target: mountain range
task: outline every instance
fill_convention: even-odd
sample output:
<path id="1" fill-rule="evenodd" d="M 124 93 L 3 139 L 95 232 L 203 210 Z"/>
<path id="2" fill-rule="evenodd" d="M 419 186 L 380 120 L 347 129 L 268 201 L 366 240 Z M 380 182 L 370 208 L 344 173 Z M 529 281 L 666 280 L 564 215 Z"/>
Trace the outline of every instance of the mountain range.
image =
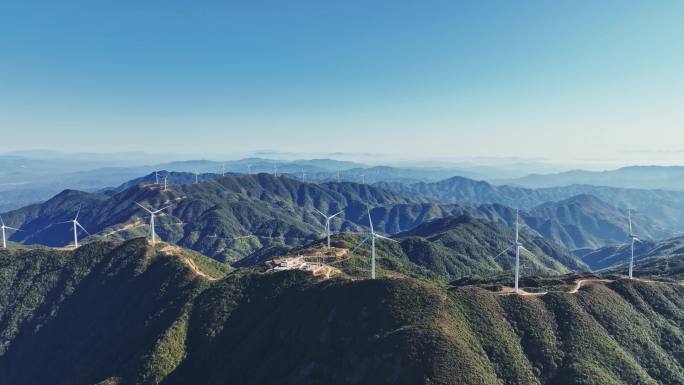
<path id="1" fill-rule="evenodd" d="M 531 174 L 521 178 L 495 181 L 499 183 L 536 188 L 583 184 L 621 188 L 640 189 L 684 190 L 684 166 L 629 166 L 613 170 L 599 171 L 575 170 L 549 174 Z"/>
<path id="2" fill-rule="evenodd" d="M 684 262 L 684 237 L 679 237 L 655 241 L 639 241 L 635 243 L 635 261 L 634 268 L 637 273 L 644 275 L 666 276 L 671 278 L 680 279 L 684 278 L 680 268 L 673 268 Z M 631 250 L 629 244 L 617 246 L 604 247 L 588 253 L 582 256 L 582 260 L 594 270 L 611 270 L 626 271 L 631 255 Z"/>
<path id="3" fill-rule="evenodd" d="M 233 271 L 210 259 L 165 243 L 152 248 L 146 240 L 136 239 L 125 242 L 93 242 L 73 251 L 46 249 L 0 251 L 0 377 L 7 384 L 103 385 L 154 384 L 356 384 L 584 384 L 684 384 L 684 334 L 680 327 L 684 314 L 684 290 L 680 285 L 637 281 L 589 282 L 574 292 L 559 290 L 538 296 L 502 296 L 475 285 L 444 286 L 400 275 L 374 280 L 314 277 L 303 271 L 268 272 L 246 269 Z M 422 228 L 418 234 L 435 233 Z"/>
<path id="4" fill-rule="evenodd" d="M 195 174 L 161 171 L 158 176 L 168 176 L 169 186 L 167 191 L 155 183 L 154 173 L 97 193 L 66 190 L 45 202 L 2 214 L 7 224 L 24 230 L 10 235 L 10 240 L 27 244 L 41 244 L 51 246 L 65 246 L 73 241 L 70 224 L 58 224 L 70 220 L 79 212 L 79 222 L 94 236 L 80 235 L 87 240 L 102 239 L 128 239 L 149 234 L 148 215 L 135 202 L 157 208 L 168 206 L 158 217 L 156 231 L 163 239 L 194 250 L 222 261 L 234 263 L 252 255 L 256 259 L 271 255 L 273 250 L 283 251 L 290 247 L 303 245 L 322 238 L 325 219 L 313 209 L 331 213 L 344 211 L 331 225 L 333 232 L 360 232 L 367 226 L 366 204 L 370 204 L 372 220 L 379 231 L 390 234 L 400 233 L 437 218 L 457 217 L 464 214 L 496 223 L 512 226 L 515 220 L 515 209 L 499 204 L 469 204 L 437 203 L 431 197 L 412 194 L 407 196 L 372 186 L 348 182 L 307 183 L 287 176 L 275 176 L 268 174 L 229 174 L 223 177 L 213 174 L 198 175 L 199 184 L 194 184 Z M 569 249 L 585 250 L 625 242 L 629 231 L 622 212 L 593 196 L 580 195 L 563 201 L 543 204 L 521 212 L 520 221 L 534 233 Z M 657 239 L 663 236 L 657 224 L 643 216 L 637 216 L 636 231 L 645 239 Z"/>
<path id="5" fill-rule="evenodd" d="M 424 182 L 412 183 L 377 183 L 376 186 L 408 196 L 421 197 L 444 203 L 487 204 L 496 203 L 528 210 L 547 203 L 563 201 L 581 195 L 591 195 L 613 206 L 615 212 L 623 212 L 623 227 L 627 224 L 627 209 L 635 210 L 635 226 L 645 225 L 643 232 L 656 238 L 664 238 L 684 233 L 684 192 L 674 191 L 630 189 L 584 185 L 532 189 L 505 185 L 498 186 L 482 181 L 477 181 L 460 177 L 454 177 L 441 181 L 428 183 Z"/>

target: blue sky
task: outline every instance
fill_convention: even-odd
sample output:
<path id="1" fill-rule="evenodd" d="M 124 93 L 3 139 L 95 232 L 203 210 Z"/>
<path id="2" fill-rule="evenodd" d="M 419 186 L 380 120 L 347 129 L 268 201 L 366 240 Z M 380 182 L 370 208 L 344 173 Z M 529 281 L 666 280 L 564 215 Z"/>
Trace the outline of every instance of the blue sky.
<path id="1" fill-rule="evenodd" d="M 0 1 L 0 151 L 36 148 L 100 151 L 134 150 L 220 154 L 234 154 L 266 149 L 305 153 L 335 152 L 386 153 L 409 157 L 522 156 L 562 161 L 620 161 L 628 163 L 670 163 L 684 160 L 684 1 L 221 1 L 52 1 Z"/>

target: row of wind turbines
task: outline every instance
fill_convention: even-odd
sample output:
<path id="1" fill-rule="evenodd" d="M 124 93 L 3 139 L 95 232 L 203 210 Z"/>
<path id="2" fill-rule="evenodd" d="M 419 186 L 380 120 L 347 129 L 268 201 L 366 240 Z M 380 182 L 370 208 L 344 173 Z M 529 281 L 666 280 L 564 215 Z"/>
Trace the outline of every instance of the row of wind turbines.
<path id="1" fill-rule="evenodd" d="M 514 291 L 516 294 L 519 290 L 520 266 L 520 251 L 522 250 L 531 253 L 528 249 L 526 249 L 520 241 L 519 232 L 519 213 L 516 209 L 515 230 L 515 236 L 513 244 L 504 250 L 495 257 L 495 259 L 514 248 L 515 250 L 514 286 Z M 632 210 L 628 208 L 628 213 L 629 231 L 628 238 L 630 246 L 630 256 L 628 274 L 628 279 L 633 279 L 634 253 L 634 247 L 636 242 L 641 242 L 635 234 L 633 230 L 632 215 Z"/>
<path id="2" fill-rule="evenodd" d="M 370 230 L 365 238 L 351 250 L 352 254 L 365 243 L 371 240 L 371 279 L 376 279 L 376 240 L 380 239 L 395 242 L 396 240 L 384 236 L 375 232 L 370 211 L 370 206 L 366 204 L 368 218 Z M 520 275 L 520 254 L 521 250 L 531 253 L 520 241 L 519 230 L 519 213 L 516 209 L 515 228 L 515 237 L 513 243 L 496 256 L 495 259 L 512 249 L 515 249 L 514 292 L 518 292 Z M 632 220 L 632 210 L 628 209 L 630 255 L 628 275 L 629 279 L 633 279 L 634 253 L 635 242 L 640 242 L 639 238 L 634 234 Z M 150 233 L 152 245 L 156 244 L 155 216 L 167 209 L 172 206 L 170 205 L 157 209 L 146 207 L 136 201 L 135 204 L 150 214 Z M 91 235 L 78 220 L 80 213 L 80 207 L 74 218 L 67 221 L 55 223 L 55 225 L 71 223 L 73 227 L 74 248 L 78 248 L 78 229 L 83 230 L 86 234 Z M 313 207 L 314 211 L 325 218 L 325 231 L 327 239 L 327 249 L 331 250 L 331 220 L 343 213 L 342 211 L 329 215 Z M 0 229 L 2 233 L 2 247 L 7 249 L 7 241 L 6 230 L 23 231 L 23 230 L 5 225 L 4 220 L 0 216 Z M 163 177 L 164 192 L 168 187 L 168 173 Z M 155 170 L 155 183 L 160 186 L 160 177 L 159 172 Z M 195 184 L 199 183 L 199 173 L 195 171 Z M 221 174 L 225 176 L 225 165 L 221 166 Z M 277 164 L 274 162 L 274 175 L 277 176 Z M 248 172 L 251 172 L 251 165 L 247 164 Z M 302 179 L 306 178 L 302 169 Z"/>
<path id="3" fill-rule="evenodd" d="M 514 292 L 519 293 L 520 267 L 520 251 L 532 252 L 526 249 L 520 240 L 520 228 L 519 213 L 516 209 L 515 225 L 514 223 L 515 233 L 513 244 L 494 257 L 494 260 L 514 248 L 515 252 L 514 283 Z M 381 239 L 397 243 L 397 241 L 379 234 L 375 232 L 370 212 L 370 208 L 367 204 L 367 211 L 370 230 L 366 237 L 350 251 L 353 253 L 370 239 L 371 243 L 371 279 L 376 279 L 376 240 Z M 628 274 L 629 279 L 633 279 L 634 253 L 634 247 L 636 242 L 641 242 L 635 234 L 633 230 L 632 215 L 632 210 L 629 208 L 628 213 L 629 231 L 628 238 L 630 246 L 630 256 Z M 331 250 L 331 232 L 330 221 L 334 218 L 342 213 L 343 211 L 338 212 L 333 215 L 328 215 L 314 208 L 315 211 L 325 218 L 325 228 L 327 239 L 327 249 Z"/>
<path id="4" fill-rule="evenodd" d="M 200 172 L 196 169 L 192 172 L 194 176 L 194 184 L 198 184 L 199 180 Z M 273 167 L 272 175 L 276 177 L 279 175 L 278 163 L 274 162 Z M 222 177 L 226 175 L 225 163 L 222 163 L 219 169 L 219 173 Z M 246 175 L 252 175 L 252 164 L 247 162 L 245 166 L 247 170 Z M 307 175 L 304 169 L 305 168 L 301 168 L 300 175 L 300 180 L 307 181 L 306 176 Z M 163 177 L 164 191 L 168 190 L 167 189 L 168 181 L 168 173 Z M 160 177 L 158 171 L 154 171 L 155 177 L 155 184 L 160 185 Z M 358 177 L 362 184 L 365 184 L 365 174 L 358 174 L 357 178 Z M 335 178 L 339 184 L 342 180 L 340 171 L 337 171 Z"/>
<path id="5" fill-rule="evenodd" d="M 72 224 L 73 230 L 74 248 L 79 248 L 79 243 L 78 230 L 83 230 L 86 234 L 91 235 L 78 220 L 80 213 L 80 208 L 79 208 L 74 218 L 70 220 L 61 222 L 54 223 L 53 225 L 68 224 Z M 150 231 L 152 244 L 156 244 L 155 220 L 155 216 L 171 206 L 169 205 L 157 210 L 151 210 L 136 201 L 135 203 L 150 214 Z M 3 218 L 0 215 L 0 228 L 2 235 L 2 248 L 7 249 L 7 234 L 6 230 L 23 231 L 23 230 L 5 225 Z"/>

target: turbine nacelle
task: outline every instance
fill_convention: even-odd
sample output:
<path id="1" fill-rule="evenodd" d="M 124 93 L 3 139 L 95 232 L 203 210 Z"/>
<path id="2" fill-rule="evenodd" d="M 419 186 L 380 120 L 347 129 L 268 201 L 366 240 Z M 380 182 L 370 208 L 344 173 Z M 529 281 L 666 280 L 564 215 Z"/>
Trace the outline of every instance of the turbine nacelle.
<path id="1" fill-rule="evenodd" d="M 391 241 L 396 243 L 400 243 L 395 240 L 381 235 L 376 233 L 374 229 L 370 212 L 369 206 L 367 204 L 367 210 L 370 228 L 370 233 L 358 244 L 351 250 L 352 253 L 356 251 L 362 245 L 369 240 L 371 240 L 371 279 L 375 279 L 375 264 L 376 256 L 375 243 L 376 239 L 381 239 Z"/>
<path id="2" fill-rule="evenodd" d="M 24 231 L 17 228 L 10 227 L 5 225 L 4 221 L 0 215 L 0 227 L 2 234 L 2 236 L 3 248 L 7 249 L 6 240 L 6 231 L 7 229 L 17 231 Z"/>
<path id="3" fill-rule="evenodd" d="M 518 210 L 516 210 L 515 229 L 515 238 L 511 246 L 508 247 L 493 258 L 496 259 L 505 253 L 513 249 L 515 250 L 515 259 L 514 282 L 514 292 L 518 292 L 519 285 L 520 261 L 520 251 L 522 250 L 531 253 L 530 251 L 526 249 L 520 241 L 519 232 L 519 215 Z"/>
<path id="4" fill-rule="evenodd" d="M 154 211 L 149 209 L 141 204 L 135 201 L 136 205 L 137 205 L 146 211 L 150 214 L 150 230 L 152 238 L 152 242 L 153 246 L 156 242 L 155 223 L 154 219 L 156 215 L 166 209 L 172 206 L 168 205 L 160 209 Z"/>
<path id="5" fill-rule="evenodd" d="M 343 210 L 340 211 L 330 216 L 329 216 L 318 210 L 314 208 L 312 209 L 324 217 L 326 222 L 325 224 L 327 237 L 327 247 L 328 251 L 331 248 L 330 243 L 331 232 L 330 227 L 330 223 L 332 219 L 342 213 L 343 213 Z"/>
<path id="6" fill-rule="evenodd" d="M 91 235 L 80 223 L 78 220 L 78 218 L 80 214 L 80 208 L 79 208 L 74 219 L 62 222 L 55 223 L 58 224 L 65 224 L 70 223 L 73 225 L 74 247 L 78 249 L 78 230 L 79 228 L 85 232 L 86 234 Z"/>
<path id="7" fill-rule="evenodd" d="M 628 208 L 628 213 L 629 233 L 628 237 L 630 244 L 631 248 L 631 252 L 629 265 L 629 269 L 628 273 L 629 279 L 633 278 L 634 253 L 634 246 L 635 242 L 641 242 L 638 237 L 634 234 L 632 222 L 632 210 Z"/>

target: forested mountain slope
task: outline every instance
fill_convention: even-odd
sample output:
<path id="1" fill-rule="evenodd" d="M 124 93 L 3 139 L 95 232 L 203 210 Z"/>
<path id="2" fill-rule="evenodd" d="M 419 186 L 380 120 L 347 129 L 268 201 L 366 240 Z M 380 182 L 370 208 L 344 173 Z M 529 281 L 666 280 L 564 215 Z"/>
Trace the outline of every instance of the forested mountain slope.
<path id="1" fill-rule="evenodd" d="M 0 338 L 0 379 L 14 385 L 49 384 L 274 384 L 493 384 L 684 384 L 684 289 L 678 285 L 632 281 L 585 284 L 577 293 L 554 292 L 541 296 L 501 296 L 477 287 L 442 287 L 420 280 L 399 277 L 374 280 L 318 279 L 305 272 L 260 273 L 248 270 L 232 272 L 222 271 L 210 260 L 161 243 L 155 251 L 142 239 L 119 244 L 96 242 L 72 252 L 49 250 L 0 251 Z"/>

